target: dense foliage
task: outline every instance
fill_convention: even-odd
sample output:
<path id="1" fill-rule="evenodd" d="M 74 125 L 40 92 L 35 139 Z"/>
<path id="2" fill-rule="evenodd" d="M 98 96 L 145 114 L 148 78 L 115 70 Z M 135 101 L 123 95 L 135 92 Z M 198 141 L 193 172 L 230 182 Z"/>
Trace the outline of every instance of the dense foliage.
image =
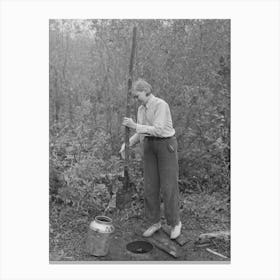
<path id="1" fill-rule="evenodd" d="M 216 193 L 222 194 L 227 206 L 222 206 L 228 211 L 230 187 L 230 20 L 50 20 L 49 72 L 50 108 L 50 203 L 67 205 L 86 213 L 97 213 L 105 210 L 117 189 L 122 186 L 122 162 L 118 153 L 124 137 L 124 128 L 120 125 L 125 114 L 125 106 L 127 90 L 128 63 L 131 45 L 131 32 L 133 24 L 137 26 L 137 42 L 136 61 L 134 67 L 134 78 L 142 77 L 152 84 L 156 95 L 166 100 L 170 105 L 179 145 L 180 183 L 182 202 L 187 209 L 190 205 L 183 198 L 190 193 L 205 194 L 207 198 L 202 203 L 214 203 L 209 197 Z M 132 154 L 131 171 L 131 180 L 135 188 L 135 201 L 141 202 L 143 181 L 142 176 L 141 152 L 138 146 Z M 132 115 L 135 119 L 137 104 L 133 104 Z M 135 203 L 135 209 L 140 205 Z"/>

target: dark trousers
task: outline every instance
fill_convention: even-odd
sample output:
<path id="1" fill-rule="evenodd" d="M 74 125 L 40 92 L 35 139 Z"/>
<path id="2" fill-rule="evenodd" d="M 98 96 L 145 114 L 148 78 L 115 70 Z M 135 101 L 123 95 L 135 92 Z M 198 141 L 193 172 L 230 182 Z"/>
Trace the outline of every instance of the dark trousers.
<path id="1" fill-rule="evenodd" d="M 160 211 L 161 197 L 160 192 L 161 190 L 164 206 L 164 212 L 168 225 L 175 226 L 179 221 L 179 201 L 178 178 L 178 173 L 179 169 L 178 165 L 177 140 L 175 136 L 174 137 L 163 139 L 145 137 L 144 142 L 144 189 L 145 215 L 148 221 L 152 224 L 156 223 L 160 221 Z"/>

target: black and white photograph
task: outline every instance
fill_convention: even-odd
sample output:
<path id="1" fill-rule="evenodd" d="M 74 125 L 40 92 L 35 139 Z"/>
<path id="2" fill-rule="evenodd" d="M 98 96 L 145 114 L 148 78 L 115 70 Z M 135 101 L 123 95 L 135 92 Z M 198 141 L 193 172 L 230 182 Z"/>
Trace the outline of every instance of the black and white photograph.
<path id="1" fill-rule="evenodd" d="M 0 0 L 0 280 L 90 280 L 94 279 L 115 280 L 226 280 L 279 280 L 280 246 L 280 178 L 279 174 L 280 164 L 280 2 L 276 0 L 128 0 Z"/>
<path id="2" fill-rule="evenodd" d="M 49 162 L 49 217 L 50 221 L 49 236 L 49 258 L 51 262 L 84 261 L 213 261 L 230 262 L 230 19 L 142 19 L 138 20 L 96 19 L 81 20 L 75 19 L 50 19 L 49 24 Z"/>

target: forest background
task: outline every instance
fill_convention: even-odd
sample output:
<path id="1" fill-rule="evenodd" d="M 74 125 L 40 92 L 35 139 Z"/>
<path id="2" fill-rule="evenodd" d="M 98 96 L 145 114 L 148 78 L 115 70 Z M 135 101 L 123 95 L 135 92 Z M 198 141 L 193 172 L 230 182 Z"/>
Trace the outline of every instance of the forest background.
<path id="1" fill-rule="evenodd" d="M 124 129 L 121 124 L 125 113 L 129 60 L 131 48 L 132 27 L 137 26 L 136 54 L 133 75 L 134 79 L 143 78 L 152 84 L 155 94 L 167 101 L 170 106 L 177 137 L 180 173 L 179 180 L 181 210 L 185 217 L 193 217 L 203 230 L 229 230 L 230 226 L 230 20 L 49 20 L 49 104 L 50 228 L 50 251 L 55 254 L 68 255 L 65 240 L 74 239 L 73 230 L 81 223 L 85 226 L 96 215 L 108 210 L 114 211 L 115 205 L 112 201 L 117 191 L 122 185 L 123 163 L 119 154 L 120 145 L 124 140 Z M 143 171 L 140 148 L 136 147 L 132 152 L 130 174 L 134 195 L 130 206 L 126 210 L 124 217 L 141 216 L 143 209 Z M 132 117 L 136 120 L 137 104 L 132 103 Z"/>

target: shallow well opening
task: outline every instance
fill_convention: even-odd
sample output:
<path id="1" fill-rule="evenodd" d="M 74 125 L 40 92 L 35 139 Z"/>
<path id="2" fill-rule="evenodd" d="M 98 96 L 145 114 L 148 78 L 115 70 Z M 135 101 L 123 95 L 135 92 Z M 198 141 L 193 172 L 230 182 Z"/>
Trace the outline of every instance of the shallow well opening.
<path id="1" fill-rule="evenodd" d="M 112 223 L 112 219 L 108 217 L 104 216 L 97 216 L 95 219 L 100 222 L 107 223 Z"/>
<path id="2" fill-rule="evenodd" d="M 150 243 L 146 241 L 135 241 L 128 243 L 126 247 L 128 251 L 133 253 L 136 254 L 143 254 L 151 252 L 153 248 L 153 245 Z"/>

